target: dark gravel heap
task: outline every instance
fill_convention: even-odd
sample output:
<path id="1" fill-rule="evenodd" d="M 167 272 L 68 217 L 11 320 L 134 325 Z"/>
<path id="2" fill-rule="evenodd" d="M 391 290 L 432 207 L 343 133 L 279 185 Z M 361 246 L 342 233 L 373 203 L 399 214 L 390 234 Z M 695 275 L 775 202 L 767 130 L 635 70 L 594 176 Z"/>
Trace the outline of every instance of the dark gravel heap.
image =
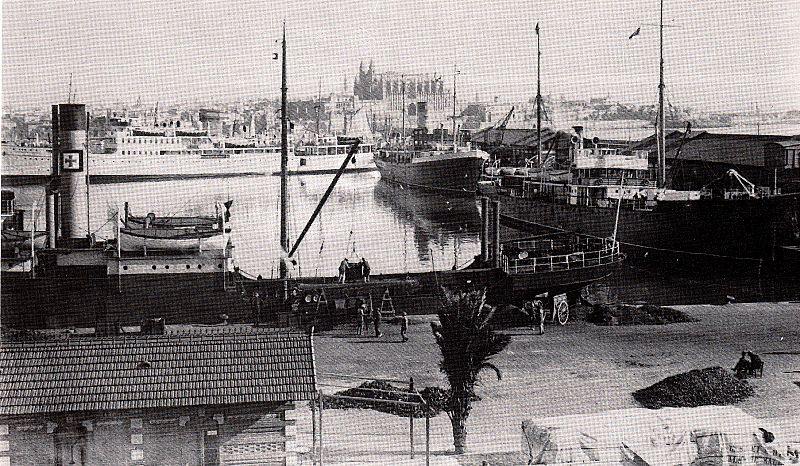
<path id="1" fill-rule="evenodd" d="M 634 306 L 617 304 L 597 304 L 592 307 L 592 311 L 587 315 L 586 320 L 597 325 L 660 325 L 683 322 L 696 322 L 697 320 L 685 313 L 671 308 L 647 304 L 638 307 Z"/>
<path id="2" fill-rule="evenodd" d="M 383 381 L 369 381 L 362 384 L 358 387 L 337 392 L 336 395 L 383 400 L 388 400 L 412 402 L 419 402 L 419 396 L 410 392 L 407 387 L 398 387 Z M 343 399 L 325 395 L 323 400 L 325 409 L 347 409 L 352 408 L 371 409 L 407 418 L 413 412 L 414 417 L 425 417 L 425 409 L 420 406 L 416 407 L 376 401 Z M 438 415 L 449 398 L 447 391 L 437 387 L 427 387 L 419 393 L 428 404 L 427 412 L 430 417 Z"/>
<path id="3" fill-rule="evenodd" d="M 731 372 L 718 366 L 692 371 L 668 377 L 648 387 L 637 391 L 633 393 L 634 399 L 646 408 L 655 409 L 663 407 L 695 407 L 709 405 L 727 405 L 736 403 L 753 395 L 754 391 L 747 381 L 738 379 Z"/>

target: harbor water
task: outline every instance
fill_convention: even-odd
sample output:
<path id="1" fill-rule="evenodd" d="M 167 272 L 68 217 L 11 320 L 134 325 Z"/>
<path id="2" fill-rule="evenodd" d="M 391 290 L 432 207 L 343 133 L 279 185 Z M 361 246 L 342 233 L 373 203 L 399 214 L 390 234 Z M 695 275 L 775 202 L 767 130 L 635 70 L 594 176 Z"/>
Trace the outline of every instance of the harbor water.
<path id="1" fill-rule="evenodd" d="M 468 264 L 480 251 L 480 213 L 477 199 L 407 189 L 381 181 L 378 171 L 343 175 L 295 254 L 298 263 L 294 274 L 301 276 L 335 276 L 341 259 L 355 260 L 368 259 L 373 274 L 447 270 Z M 115 238 L 117 213 L 123 214 L 126 201 L 133 216 L 153 212 L 158 216 L 213 215 L 215 204 L 233 200 L 230 222 L 235 261 L 242 271 L 253 276 L 276 277 L 278 272 L 280 226 L 279 211 L 280 178 L 275 176 L 238 177 L 97 184 L 91 185 L 88 230 L 99 240 Z M 741 301 L 777 301 L 800 300 L 798 277 L 766 275 L 754 268 L 731 278 L 687 269 L 669 270 L 656 264 L 645 265 L 625 263 L 617 274 L 597 285 L 619 299 L 628 302 L 642 301 L 663 304 L 722 303 L 731 296 Z M 289 227 L 290 245 L 294 243 L 332 180 L 332 175 L 289 176 Z M 43 205 L 44 186 L 15 186 L 18 208 L 26 210 L 26 228 L 30 228 L 30 208 Z M 44 230 L 44 212 L 38 207 L 36 229 Z"/>

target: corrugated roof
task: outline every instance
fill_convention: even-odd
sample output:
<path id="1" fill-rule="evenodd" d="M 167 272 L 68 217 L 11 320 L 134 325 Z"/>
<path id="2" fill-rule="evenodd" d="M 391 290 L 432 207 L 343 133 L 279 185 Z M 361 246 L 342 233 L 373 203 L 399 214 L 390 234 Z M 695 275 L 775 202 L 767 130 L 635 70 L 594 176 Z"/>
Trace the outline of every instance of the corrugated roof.
<path id="1" fill-rule="evenodd" d="M 800 140 L 792 139 L 794 140 L 780 141 L 779 141 L 771 143 L 772 144 L 777 144 L 785 148 L 795 148 L 800 147 Z"/>
<path id="2" fill-rule="evenodd" d="M 3 342 L 0 352 L 0 415 L 18 415 L 75 411 L 112 410 L 308 400 L 315 390 L 315 373 L 313 363 L 311 336 L 301 333 L 218 333 L 116 338 L 95 338 L 24 342 Z"/>
<path id="3" fill-rule="evenodd" d="M 761 167 L 765 164 L 764 148 L 767 144 L 787 140 L 789 136 L 737 134 L 717 134 L 700 131 L 690 133 L 683 145 L 679 159 L 684 160 L 689 160 L 737 165 L 747 165 Z M 682 140 L 684 132 L 674 131 L 665 135 L 667 159 L 673 159 Z M 633 149 L 648 150 L 653 157 L 657 151 L 655 136 L 650 136 L 634 145 Z"/>

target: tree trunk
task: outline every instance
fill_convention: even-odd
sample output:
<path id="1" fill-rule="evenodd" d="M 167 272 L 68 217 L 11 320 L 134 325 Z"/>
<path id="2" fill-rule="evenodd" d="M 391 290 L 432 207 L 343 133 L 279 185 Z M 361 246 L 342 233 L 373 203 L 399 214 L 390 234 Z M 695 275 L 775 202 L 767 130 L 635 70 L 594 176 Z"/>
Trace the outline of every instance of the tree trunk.
<path id="1" fill-rule="evenodd" d="M 462 413 L 457 410 L 453 412 L 451 417 L 451 421 L 453 432 L 455 454 L 464 454 L 466 451 L 466 445 L 467 433 L 466 422 L 468 414 Z"/>

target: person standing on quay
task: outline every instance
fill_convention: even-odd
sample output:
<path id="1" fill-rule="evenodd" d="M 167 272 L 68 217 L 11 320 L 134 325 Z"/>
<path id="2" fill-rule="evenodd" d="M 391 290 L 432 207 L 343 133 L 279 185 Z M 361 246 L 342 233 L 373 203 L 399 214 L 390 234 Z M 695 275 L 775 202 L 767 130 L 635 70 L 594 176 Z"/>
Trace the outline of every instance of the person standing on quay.
<path id="1" fill-rule="evenodd" d="M 360 337 L 362 335 L 366 329 L 367 325 L 367 309 L 366 304 L 362 302 L 358 308 L 358 326 L 357 333 Z"/>
<path id="2" fill-rule="evenodd" d="M 380 331 L 381 319 L 381 312 L 379 308 L 375 307 L 372 314 L 373 322 L 375 333 L 375 337 L 382 337 L 384 334 Z"/>
<path id="3" fill-rule="evenodd" d="M 402 342 L 407 342 L 408 340 L 407 334 L 408 328 L 408 320 L 406 312 L 402 312 L 400 319 L 400 333 Z"/>
<path id="4" fill-rule="evenodd" d="M 339 283 L 345 283 L 347 270 L 349 265 L 347 258 L 344 258 L 340 265 L 338 269 L 339 275 Z"/>
<path id="5" fill-rule="evenodd" d="M 361 271 L 363 279 L 363 280 L 366 284 L 369 280 L 371 270 L 369 264 L 366 259 L 362 257 L 361 262 Z"/>

